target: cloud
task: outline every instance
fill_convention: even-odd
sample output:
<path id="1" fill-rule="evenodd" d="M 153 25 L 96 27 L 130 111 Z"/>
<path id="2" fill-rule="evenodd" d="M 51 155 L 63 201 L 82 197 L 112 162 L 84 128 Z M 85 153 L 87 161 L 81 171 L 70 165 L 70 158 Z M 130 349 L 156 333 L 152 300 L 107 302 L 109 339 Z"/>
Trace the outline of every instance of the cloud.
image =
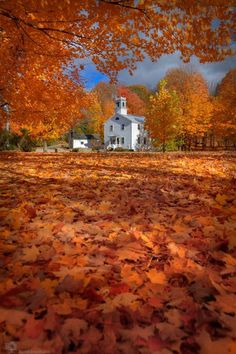
<path id="1" fill-rule="evenodd" d="M 128 72 L 128 70 L 122 70 L 118 76 L 118 82 L 125 85 L 141 84 L 145 85 L 151 89 L 154 89 L 159 81 L 163 78 L 168 70 L 174 68 L 185 65 L 180 58 L 180 54 L 177 52 L 171 55 L 163 55 L 158 61 L 153 63 L 147 57 L 144 61 L 137 64 L 137 68 L 134 72 L 132 77 Z M 215 86 L 224 77 L 228 70 L 236 67 L 236 56 L 229 57 L 221 62 L 217 62 L 201 64 L 197 58 L 198 57 L 193 56 L 190 63 L 186 65 L 191 65 L 202 74 L 209 84 Z M 80 60 L 76 61 L 77 65 L 83 64 L 85 69 L 80 72 L 82 81 L 89 92 L 98 82 L 103 81 L 109 82 L 108 76 L 98 71 L 90 58 L 87 58 L 86 61 Z"/>
<path id="2" fill-rule="evenodd" d="M 178 53 L 173 53 L 175 54 L 162 56 L 158 61 L 153 63 L 148 59 L 146 59 L 142 62 L 138 63 L 136 71 L 133 74 L 133 76 L 130 75 L 127 70 L 124 70 L 119 73 L 118 79 L 120 83 L 127 85 L 139 84 L 143 84 L 147 86 L 152 89 L 156 87 L 157 83 L 163 78 L 168 70 L 174 68 L 185 65 L 182 62 Z M 236 66 L 236 56 L 229 57 L 223 61 L 219 62 L 200 64 L 198 59 L 194 56 L 193 56 L 190 63 L 197 70 L 201 72 L 209 84 L 215 84 L 221 80 L 227 72 L 229 70 Z"/>

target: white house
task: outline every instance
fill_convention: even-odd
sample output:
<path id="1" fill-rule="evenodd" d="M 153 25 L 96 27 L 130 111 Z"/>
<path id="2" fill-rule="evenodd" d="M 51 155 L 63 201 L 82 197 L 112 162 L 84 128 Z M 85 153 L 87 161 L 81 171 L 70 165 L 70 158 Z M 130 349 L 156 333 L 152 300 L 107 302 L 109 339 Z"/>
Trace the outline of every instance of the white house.
<path id="1" fill-rule="evenodd" d="M 79 148 L 84 149 L 93 147 L 93 145 L 100 142 L 100 139 L 98 135 L 96 134 L 79 134 L 71 130 L 70 134 L 69 135 L 69 145 L 71 149 Z"/>
<path id="2" fill-rule="evenodd" d="M 144 122 L 145 118 L 142 116 L 138 116 L 127 114 L 126 98 L 122 97 L 118 97 L 116 100 L 116 105 L 115 114 L 104 123 L 104 143 L 106 148 L 122 148 L 126 149 L 139 150 L 141 146 L 147 145 L 147 133 L 144 129 Z"/>

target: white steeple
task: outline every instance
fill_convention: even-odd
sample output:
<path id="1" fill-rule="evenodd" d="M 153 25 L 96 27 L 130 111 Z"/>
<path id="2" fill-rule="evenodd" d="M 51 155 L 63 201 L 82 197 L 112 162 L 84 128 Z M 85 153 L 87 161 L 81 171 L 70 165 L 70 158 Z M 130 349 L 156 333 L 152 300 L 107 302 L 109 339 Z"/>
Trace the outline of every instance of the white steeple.
<path id="1" fill-rule="evenodd" d="M 116 97 L 116 101 L 115 99 L 116 105 L 116 113 L 124 115 L 127 115 L 126 98 L 124 97 Z"/>

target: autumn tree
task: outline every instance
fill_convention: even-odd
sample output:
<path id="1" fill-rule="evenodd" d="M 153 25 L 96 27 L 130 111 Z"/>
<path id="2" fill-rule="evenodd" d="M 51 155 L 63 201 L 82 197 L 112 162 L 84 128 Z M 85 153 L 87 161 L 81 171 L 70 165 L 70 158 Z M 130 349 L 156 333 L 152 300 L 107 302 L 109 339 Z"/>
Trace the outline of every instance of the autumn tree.
<path id="1" fill-rule="evenodd" d="M 179 124 L 180 126 L 179 117 L 180 113 L 178 96 L 175 91 L 168 90 L 166 86 L 166 81 L 161 80 L 159 84 L 158 90 L 155 94 L 150 96 L 150 101 L 147 112 L 146 117 L 146 129 L 148 130 L 150 137 L 153 141 L 153 144 L 157 146 L 162 145 L 162 151 L 165 152 L 166 148 L 167 142 L 177 136 L 179 132 Z"/>
<path id="2" fill-rule="evenodd" d="M 98 96 L 96 92 L 92 92 L 88 94 L 89 98 L 89 104 L 84 112 L 85 117 L 89 120 L 93 133 L 96 133 L 103 137 L 103 124 L 105 119 L 103 113 L 102 107 L 99 100 Z"/>
<path id="3" fill-rule="evenodd" d="M 167 84 L 167 88 L 171 90 L 175 90 L 179 98 L 179 102 L 182 114 L 181 115 L 181 136 L 184 142 L 184 145 L 190 149 L 193 142 L 200 138 L 202 138 L 209 129 L 210 125 L 212 111 L 212 107 L 209 95 L 207 83 L 205 81 L 202 75 L 198 72 L 192 69 L 176 68 L 169 71 L 165 77 Z"/>
<path id="4" fill-rule="evenodd" d="M 118 95 L 124 97 L 126 97 L 127 101 L 127 106 L 129 115 L 130 114 L 139 115 L 141 116 L 145 114 L 145 111 L 146 109 L 144 101 L 135 93 L 131 91 L 128 87 L 123 86 L 119 86 L 118 89 Z"/>
<path id="5" fill-rule="evenodd" d="M 218 87 L 217 96 L 214 101 L 214 113 L 213 117 L 216 134 L 222 138 L 228 139 L 232 142 L 236 142 L 236 69 L 231 69 L 225 76 L 222 80 Z"/>
<path id="6" fill-rule="evenodd" d="M 115 106 L 114 100 L 117 91 L 116 86 L 105 82 L 99 82 L 94 88 L 92 91 L 95 95 L 94 98 L 97 102 L 94 107 L 94 114 L 95 112 L 93 119 L 95 131 L 97 133 L 102 137 L 103 137 L 103 123 L 113 115 Z M 96 113 L 96 106 L 98 110 Z"/>
<path id="7" fill-rule="evenodd" d="M 137 94 L 142 101 L 147 105 L 149 101 L 149 98 L 151 94 L 150 90 L 144 85 L 131 85 L 127 87 L 129 88 L 128 89 Z"/>
<path id="8" fill-rule="evenodd" d="M 150 0 L 143 1 L 129 0 L 116 1 L 112 0 L 59 1 L 55 0 L 48 1 L 40 0 L 2 0 L 0 7 L 0 56 L 1 60 L 0 77 L 0 92 L 4 100 L 11 106 L 15 105 L 10 94 L 11 91 L 16 91 L 23 97 L 25 93 L 24 85 L 16 87 L 15 77 L 26 74 L 30 63 L 34 63 L 34 70 L 44 72 L 47 67 L 47 80 L 52 79 L 51 73 L 60 71 L 63 67 L 74 73 L 83 69 L 83 64 L 77 67 L 75 59 L 85 60 L 89 57 L 95 65 L 98 70 L 107 74 L 114 80 L 120 70 L 127 68 L 132 72 L 135 68 L 137 61 L 141 61 L 148 56 L 152 60 L 156 60 L 164 54 L 170 54 L 178 50 L 181 54 L 182 59 L 187 62 L 193 53 L 203 62 L 221 60 L 232 54 L 231 39 L 234 33 L 235 23 L 234 0 L 219 0 L 215 2 L 210 1 L 202 3 L 194 1 L 171 1 L 167 2 Z"/>
<path id="9" fill-rule="evenodd" d="M 114 102 L 114 97 L 115 97 L 117 93 L 117 89 L 116 85 L 101 81 L 97 83 L 93 89 L 92 92 L 96 92 L 102 105 L 107 102 L 110 101 Z"/>
<path id="10" fill-rule="evenodd" d="M 101 139 L 103 139 L 103 133 L 104 129 L 103 125 L 106 120 L 111 117 L 114 111 L 114 99 L 116 90 L 115 86 L 105 82 L 99 82 L 93 89 L 92 91 L 87 94 L 88 103 L 86 109 L 84 109 L 82 113 L 83 117 L 80 123 L 79 121 L 76 127 L 77 131 L 82 131 L 88 133 L 95 133 L 100 135 Z"/>
<path id="11" fill-rule="evenodd" d="M 81 116 L 81 111 L 82 107 L 86 107 L 87 99 L 86 94 L 83 89 L 62 73 L 49 73 L 47 70 L 38 72 L 35 69 L 33 64 L 27 72 L 14 78 L 14 85 L 21 88 L 18 90 L 9 91 L 7 97 L 11 103 L 11 129 L 18 134 L 22 128 L 27 129 L 31 137 L 35 137 L 43 141 L 50 139 L 55 139 L 66 133 Z M 24 96 L 21 95 L 22 89 L 25 93 Z"/>

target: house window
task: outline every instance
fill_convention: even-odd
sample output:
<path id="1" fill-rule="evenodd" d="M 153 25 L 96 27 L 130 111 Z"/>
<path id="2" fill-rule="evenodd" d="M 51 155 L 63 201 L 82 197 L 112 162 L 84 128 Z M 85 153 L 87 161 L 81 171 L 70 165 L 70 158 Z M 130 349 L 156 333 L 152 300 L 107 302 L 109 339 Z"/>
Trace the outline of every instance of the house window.
<path id="1" fill-rule="evenodd" d="M 140 129 L 140 125 L 139 123 L 137 128 L 138 128 L 139 131 Z"/>
<path id="2" fill-rule="evenodd" d="M 117 106 L 119 109 L 119 102 L 117 102 Z"/>
<path id="3" fill-rule="evenodd" d="M 123 123 L 121 126 L 121 130 L 124 130 L 125 126 Z"/>
<path id="4" fill-rule="evenodd" d="M 139 145 L 141 141 L 140 137 L 139 136 L 137 140 L 138 142 Z"/>
<path id="5" fill-rule="evenodd" d="M 115 138 L 113 137 L 110 138 L 110 143 L 113 144 L 115 144 Z"/>
<path id="6" fill-rule="evenodd" d="M 113 125 L 110 125 L 110 130 L 112 133 L 113 129 Z"/>
<path id="7" fill-rule="evenodd" d="M 125 106 L 124 102 L 122 102 L 123 104 L 123 108 Z"/>
<path id="8" fill-rule="evenodd" d="M 121 143 L 124 144 L 125 140 L 124 142 L 124 137 L 121 138 Z"/>
<path id="9" fill-rule="evenodd" d="M 115 120 L 119 120 L 119 117 L 116 117 Z"/>
<path id="10" fill-rule="evenodd" d="M 121 144 L 120 143 L 120 140 L 118 136 L 117 138 L 117 145 Z"/>
<path id="11" fill-rule="evenodd" d="M 146 145 L 147 144 L 147 140 L 145 136 L 143 141 L 144 145 Z"/>
<path id="12" fill-rule="evenodd" d="M 84 145 L 84 143 L 85 142 L 81 141 L 81 145 Z"/>

